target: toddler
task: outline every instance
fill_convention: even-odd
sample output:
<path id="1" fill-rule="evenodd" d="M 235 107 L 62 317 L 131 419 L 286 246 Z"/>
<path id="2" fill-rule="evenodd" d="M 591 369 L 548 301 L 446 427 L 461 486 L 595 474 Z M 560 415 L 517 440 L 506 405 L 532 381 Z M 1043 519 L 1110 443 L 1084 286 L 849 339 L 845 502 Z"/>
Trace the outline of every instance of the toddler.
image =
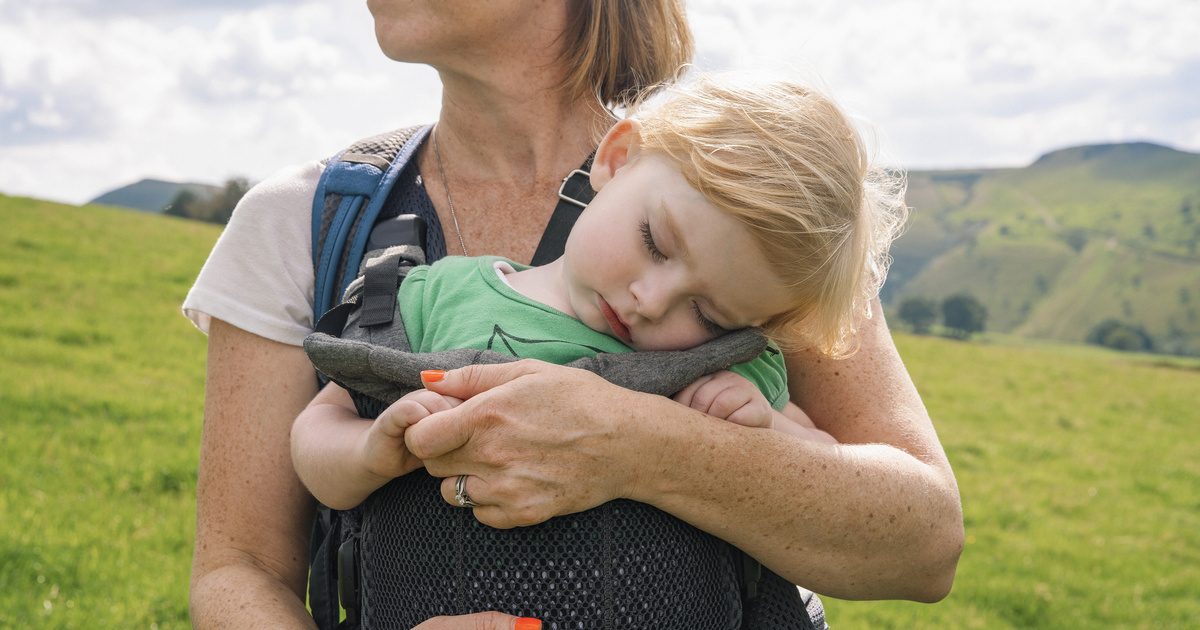
<path id="1" fill-rule="evenodd" d="M 870 165 L 862 141 L 845 115 L 830 100 L 805 85 L 783 81 L 751 85 L 706 78 L 676 89 L 661 105 L 616 123 L 598 146 L 590 176 L 596 196 L 576 221 L 560 258 L 542 267 L 527 267 L 496 257 L 452 257 L 410 271 L 397 296 L 413 352 L 479 347 L 560 364 L 599 353 L 690 348 L 739 328 L 760 327 L 780 347 L 806 347 L 836 358 L 854 351 L 854 320 L 866 313 L 883 280 L 889 245 L 905 218 L 901 183 Z M 459 402 L 422 389 L 390 405 L 374 422 L 346 422 L 337 407 L 355 409 L 345 391 L 331 383 L 301 414 L 292 432 L 296 471 L 321 503 L 337 509 L 352 508 L 390 480 L 419 468 L 403 444 L 404 429 L 426 416 Z M 778 348 L 770 348 L 758 358 L 697 380 L 674 396 L 678 402 L 738 424 L 788 432 L 806 439 L 833 441 L 788 400 L 786 374 Z M 320 450 L 296 448 L 299 444 L 321 444 Z"/>

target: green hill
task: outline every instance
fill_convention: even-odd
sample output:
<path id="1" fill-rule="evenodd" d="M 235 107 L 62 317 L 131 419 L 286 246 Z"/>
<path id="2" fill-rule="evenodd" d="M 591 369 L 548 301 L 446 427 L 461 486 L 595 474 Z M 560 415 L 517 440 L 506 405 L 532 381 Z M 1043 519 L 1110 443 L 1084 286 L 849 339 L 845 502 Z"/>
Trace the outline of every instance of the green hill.
<path id="1" fill-rule="evenodd" d="M 204 339 L 179 313 L 179 305 L 220 229 L 214 225 L 99 207 L 78 207 L 0 196 L 0 382 L 0 628 L 188 627 L 187 590 L 194 522 L 194 493 L 203 401 Z M 1200 458 L 1195 447 L 1200 361 L 1114 353 L 1092 348 L 1053 345 L 991 346 L 900 335 L 897 340 L 955 466 L 964 502 L 967 543 L 952 596 L 937 605 L 826 600 L 835 627 L 1026 628 L 1107 627 L 1189 627 L 1200 614 Z"/>
<path id="2" fill-rule="evenodd" d="M 218 226 L 103 207 L 73 207 L 28 199 L 0 197 L 0 335 L 0 628 L 50 627 L 61 628 L 186 627 L 187 589 L 194 516 L 194 496 L 204 374 L 204 338 L 178 313 L 181 302 L 219 231 Z"/>
<path id="3" fill-rule="evenodd" d="M 87 203 L 122 207 L 150 212 L 161 212 L 173 201 L 179 192 L 187 190 L 202 198 L 211 197 L 220 191 L 220 187 L 207 184 L 174 182 L 152 179 L 144 179 L 102 194 Z"/>
<path id="4" fill-rule="evenodd" d="M 1110 317 L 1144 326 L 1155 339 L 1157 349 L 1171 353 L 1200 354 L 1200 172 L 1200 156 L 1146 143 L 1078 147 L 1051 152 L 1025 168 L 911 172 L 908 200 L 914 211 L 910 230 L 896 243 L 894 270 L 886 298 L 890 305 L 910 296 L 942 297 L 962 290 L 976 295 L 989 309 L 989 329 L 1030 337 L 1080 342 L 1094 325 Z"/>

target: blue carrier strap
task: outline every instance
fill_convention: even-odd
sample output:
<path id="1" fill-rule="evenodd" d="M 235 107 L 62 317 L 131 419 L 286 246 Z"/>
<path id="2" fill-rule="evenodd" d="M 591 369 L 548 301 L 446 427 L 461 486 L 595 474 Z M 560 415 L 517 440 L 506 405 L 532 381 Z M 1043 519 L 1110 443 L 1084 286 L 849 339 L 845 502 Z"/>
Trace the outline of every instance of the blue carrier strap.
<path id="1" fill-rule="evenodd" d="M 403 129 L 357 143 L 330 160 L 320 178 L 312 205 L 312 249 L 314 269 L 314 323 L 324 313 L 339 302 L 346 287 L 358 272 L 371 230 L 396 180 L 432 127 L 428 125 Z"/>

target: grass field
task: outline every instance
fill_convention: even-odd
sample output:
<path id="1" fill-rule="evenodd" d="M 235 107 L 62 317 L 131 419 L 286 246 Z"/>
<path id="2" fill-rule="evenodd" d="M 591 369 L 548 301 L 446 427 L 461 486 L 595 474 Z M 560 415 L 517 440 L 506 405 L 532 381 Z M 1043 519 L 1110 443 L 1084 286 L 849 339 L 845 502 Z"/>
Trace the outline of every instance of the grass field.
<path id="1" fill-rule="evenodd" d="M 186 628 L 187 586 L 194 515 L 193 500 L 202 400 L 204 341 L 177 309 L 218 232 L 212 226 L 105 208 L 77 208 L 0 196 L 0 505 L 0 628 Z M 826 600 L 835 628 L 1195 627 L 1200 612 L 1200 362 L 1118 354 L 1082 347 L 1002 343 L 976 344 L 900 336 L 898 342 L 939 430 L 962 487 L 968 537 L 953 595 L 937 605 Z"/>

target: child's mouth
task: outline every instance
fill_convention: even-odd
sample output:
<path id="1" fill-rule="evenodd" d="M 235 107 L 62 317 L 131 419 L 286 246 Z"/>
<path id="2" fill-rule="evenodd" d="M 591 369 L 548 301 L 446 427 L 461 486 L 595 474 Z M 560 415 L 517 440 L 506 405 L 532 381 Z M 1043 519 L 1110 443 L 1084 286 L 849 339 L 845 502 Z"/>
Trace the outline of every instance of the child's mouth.
<path id="1" fill-rule="evenodd" d="M 598 295 L 600 309 L 614 335 L 627 345 L 631 344 L 632 340 L 630 332 L 627 326 L 625 326 L 615 312 L 603 297 Z"/>

